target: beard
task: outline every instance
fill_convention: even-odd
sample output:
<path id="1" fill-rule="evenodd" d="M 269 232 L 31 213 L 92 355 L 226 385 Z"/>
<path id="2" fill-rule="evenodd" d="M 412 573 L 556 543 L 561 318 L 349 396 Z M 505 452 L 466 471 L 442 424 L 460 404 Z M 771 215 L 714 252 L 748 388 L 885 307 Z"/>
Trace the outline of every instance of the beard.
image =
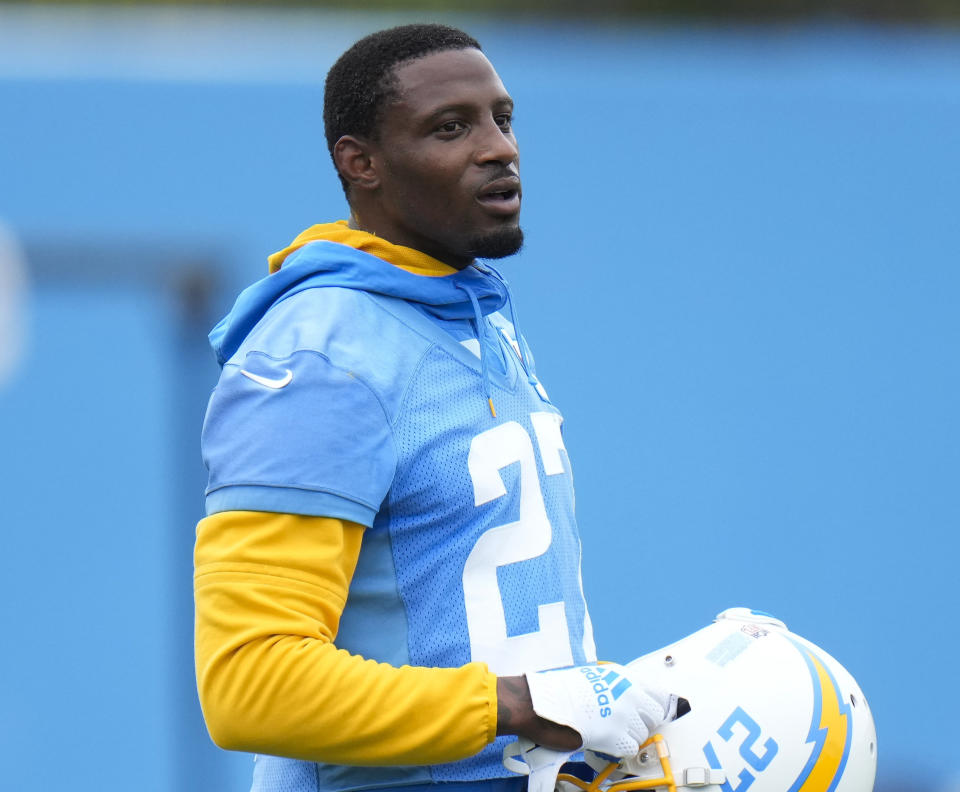
<path id="1" fill-rule="evenodd" d="M 468 254 L 474 258 L 489 259 L 500 259 L 517 253 L 522 247 L 524 238 L 522 229 L 518 226 L 510 226 L 479 234 L 468 239 Z"/>

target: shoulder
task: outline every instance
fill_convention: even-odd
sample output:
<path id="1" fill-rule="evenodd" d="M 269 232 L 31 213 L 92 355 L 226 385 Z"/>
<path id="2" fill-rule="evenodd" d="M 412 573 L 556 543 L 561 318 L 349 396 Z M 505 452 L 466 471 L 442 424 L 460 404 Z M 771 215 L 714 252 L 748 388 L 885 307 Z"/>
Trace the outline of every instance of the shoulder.
<path id="1" fill-rule="evenodd" d="M 355 346 L 345 343 L 346 339 L 355 339 L 357 345 L 364 346 L 368 343 L 404 343 L 415 339 L 416 334 L 393 315 L 382 307 L 377 297 L 360 290 L 340 287 L 315 287 L 304 290 L 283 298 L 273 305 L 251 332 L 239 351 L 254 349 L 272 354 L 288 354 L 294 351 L 309 349 L 324 352 L 333 347 L 345 352 Z"/>
<path id="2" fill-rule="evenodd" d="M 301 365 L 333 367 L 366 384 L 385 404 L 394 406 L 432 342 L 384 306 L 380 299 L 364 291 L 338 287 L 318 287 L 304 290 L 282 299 L 269 309 L 224 368 L 224 374 L 231 366 L 243 366 L 248 359 L 265 357 L 275 361 L 301 360 Z"/>

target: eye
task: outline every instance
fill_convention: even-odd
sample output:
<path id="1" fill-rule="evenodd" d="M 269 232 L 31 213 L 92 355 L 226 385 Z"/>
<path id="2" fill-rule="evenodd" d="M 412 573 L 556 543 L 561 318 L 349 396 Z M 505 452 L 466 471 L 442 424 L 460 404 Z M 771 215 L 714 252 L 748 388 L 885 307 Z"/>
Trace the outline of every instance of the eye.
<path id="1" fill-rule="evenodd" d="M 512 129 L 512 121 L 513 119 L 512 114 L 506 113 L 495 115 L 495 121 L 501 130 L 505 132 L 510 132 Z"/>
<path id="2" fill-rule="evenodd" d="M 462 121 L 456 120 L 449 120 L 439 125 L 437 132 L 445 136 L 453 136 L 465 129 L 466 125 Z"/>

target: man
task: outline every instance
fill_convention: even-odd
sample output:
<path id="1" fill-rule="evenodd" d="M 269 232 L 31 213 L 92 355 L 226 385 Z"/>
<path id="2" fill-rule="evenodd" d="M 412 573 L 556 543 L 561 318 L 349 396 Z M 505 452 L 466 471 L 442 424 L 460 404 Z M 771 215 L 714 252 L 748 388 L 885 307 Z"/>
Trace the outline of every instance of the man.
<path id="1" fill-rule="evenodd" d="M 222 747 L 257 752 L 254 790 L 350 790 L 444 783 L 460 788 L 519 790 L 526 781 L 503 767 L 504 735 L 519 735 L 549 748 L 572 751 L 584 746 L 619 756 L 634 752 L 649 731 L 671 714 L 673 699 L 633 681 L 619 665 L 598 667 L 581 582 L 570 469 L 560 431 L 560 415 L 539 383 L 502 279 L 475 259 L 508 257 L 522 246 L 517 144 L 511 126 L 513 102 L 477 42 L 461 31 L 437 25 L 414 25 L 384 31 L 357 42 L 333 67 L 327 77 L 324 114 L 328 146 L 351 208 L 350 221 L 311 227 L 269 261 L 272 274 L 245 291 L 211 337 L 224 371 L 209 404 L 202 445 L 210 473 L 206 517 L 198 526 L 196 554 L 196 648 L 199 691 L 209 731 Z"/>

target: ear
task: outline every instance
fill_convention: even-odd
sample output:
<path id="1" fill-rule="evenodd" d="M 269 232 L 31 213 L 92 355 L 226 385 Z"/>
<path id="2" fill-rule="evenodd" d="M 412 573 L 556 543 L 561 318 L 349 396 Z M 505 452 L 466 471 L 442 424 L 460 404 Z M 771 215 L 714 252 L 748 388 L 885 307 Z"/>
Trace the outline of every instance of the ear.
<path id="1" fill-rule="evenodd" d="M 359 189 L 370 190 L 379 186 L 379 177 L 370 154 L 370 145 L 362 138 L 346 135 L 338 139 L 333 149 L 333 159 L 339 173 L 351 186 Z"/>

